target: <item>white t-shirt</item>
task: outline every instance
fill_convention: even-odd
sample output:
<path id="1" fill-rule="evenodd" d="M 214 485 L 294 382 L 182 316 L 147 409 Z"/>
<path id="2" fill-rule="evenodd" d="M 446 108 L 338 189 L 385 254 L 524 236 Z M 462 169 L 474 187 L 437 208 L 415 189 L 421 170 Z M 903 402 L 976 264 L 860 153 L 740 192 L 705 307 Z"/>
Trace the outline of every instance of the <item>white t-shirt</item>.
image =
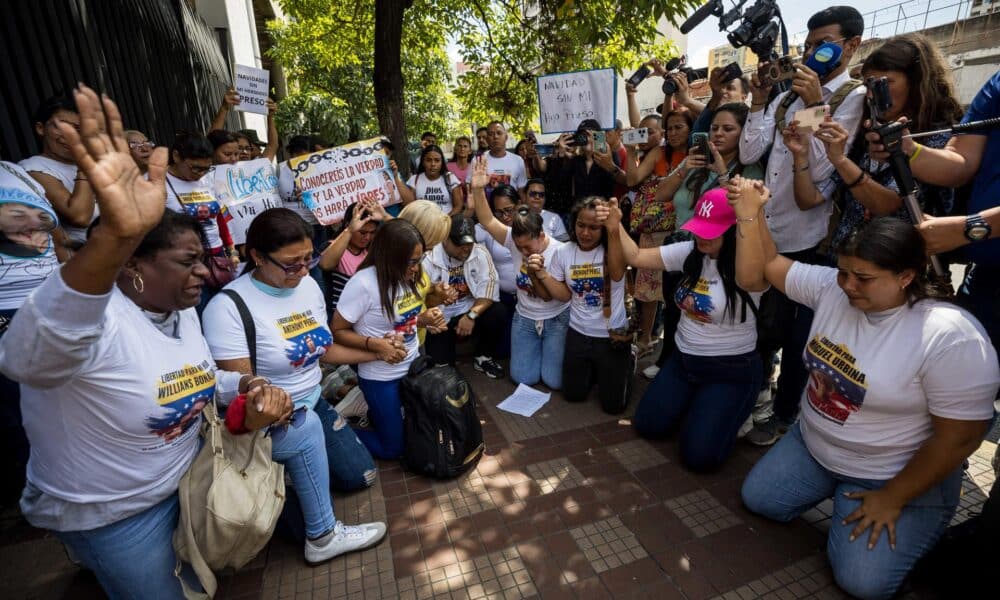
<path id="1" fill-rule="evenodd" d="M 287 162 L 281 162 L 278 167 L 278 189 L 279 195 L 283 202 L 284 207 L 289 209 L 295 212 L 311 225 L 319 224 L 314 215 L 305 205 L 301 200 L 296 199 L 294 174 L 289 167 Z"/>
<path id="2" fill-rule="evenodd" d="M 624 277 L 618 281 L 612 281 L 611 298 L 611 319 L 606 319 L 603 314 L 604 268 L 604 248 L 600 245 L 589 251 L 583 251 L 574 243 L 565 243 L 555 253 L 551 268 L 547 269 L 548 273 L 558 281 L 565 282 L 571 292 L 569 326 L 582 335 L 597 338 L 608 338 L 608 328 L 624 328 L 627 324 L 624 301 L 625 284 Z"/>
<path id="3" fill-rule="evenodd" d="M 527 182 L 526 168 L 523 159 L 519 156 L 511 152 L 505 152 L 504 156 L 497 158 L 487 152 L 482 155 L 487 160 L 487 169 L 490 179 L 486 187 L 486 193 L 488 197 L 496 185 L 502 183 L 510 185 L 519 191 L 524 188 Z M 470 168 L 466 177 L 466 182 L 471 183 L 473 169 Z"/>
<path id="4" fill-rule="evenodd" d="M 333 343 L 328 323 L 323 295 L 316 282 L 310 277 L 303 278 L 288 297 L 275 297 L 256 287 L 248 273 L 236 279 L 224 288 L 238 292 L 251 312 L 256 330 L 257 374 L 268 378 L 273 384 L 286 390 L 297 405 L 315 398 L 315 390 L 321 379 L 319 360 Z M 209 302 L 202 317 L 205 336 L 215 360 L 229 360 L 249 357 L 243 324 L 236 306 L 231 298 L 220 292 Z"/>
<path id="5" fill-rule="evenodd" d="M 88 296 L 68 288 L 59 274 L 53 274 L 28 298 L 0 343 L 0 370 L 21 383 L 21 410 L 32 451 L 27 470 L 28 481 L 51 500 L 32 498 L 25 516 L 37 526 L 66 531 L 93 529 L 140 512 L 174 493 L 200 446 L 199 429 L 201 411 L 216 392 L 231 399 L 238 386 L 240 374 L 217 372 L 194 308 L 179 312 L 176 338 L 162 333 L 142 311 L 115 286 L 107 295 Z"/>
<path id="6" fill-rule="evenodd" d="M 500 290 L 511 295 L 516 293 L 515 275 L 512 255 L 510 249 L 497 242 L 481 225 L 475 224 L 476 242 L 483 245 L 489 252 L 498 275 Z"/>
<path id="7" fill-rule="evenodd" d="M 406 375 L 410 364 L 417 356 L 419 343 L 417 333 L 417 318 L 423 308 L 423 297 L 403 286 L 395 297 L 393 315 L 387 317 L 381 304 L 375 267 L 367 267 L 358 271 L 346 284 L 337 305 L 337 310 L 345 320 L 354 324 L 354 331 L 360 335 L 376 338 L 380 338 L 391 332 L 403 333 L 408 355 L 405 360 L 393 365 L 380 360 L 358 364 L 360 378 L 378 381 L 391 381 L 399 379 Z"/>
<path id="8" fill-rule="evenodd" d="M 544 209 L 540 212 L 543 223 L 543 229 L 548 236 L 558 241 L 563 242 L 567 241 L 569 237 L 562 218 L 556 213 Z"/>
<path id="9" fill-rule="evenodd" d="M 40 210 L 54 223 L 58 223 L 58 219 L 53 209 L 45 197 L 43 187 L 15 163 L 1 162 L 0 167 L 0 231 L 11 231 L 12 240 L 0 234 L 0 310 L 16 310 L 21 306 L 30 293 L 59 267 L 51 235 L 43 231 L 37 231 L 29 236 L 13 234 L 18 229 L 18 223 L 27 218 L 29 223 Z"/>
<path id="10" fill-rule="evenodd" d="M 22 160 L 19 164 L 25 171 L 42 173 L 50 176 L 58 180 L 71 195 L 73 191 L 78 171 L 76 164 L 72 163 L 64 163 L 42 155 L 36 155 Z M 86 242 L 86 227 L 63 226 L 64 231 L 70 239 L 81 244 Z M 99 216 L 99 208 L 95 201 L 94 211 L 90 222 Z"/>
<path id="11" fill-rule="evenodd" d="M 226 210 L 216 197 L 214 191 L 215 172 L 213 168 L 200 179 L 195 181 L 186 181 L 167 173 L 166 178 L 168 184 L 166 188 L 166 207 L 177 212 L 183 212 L 198 219 L 207 240 L 208 248 L 215 249 L 222 247 L 223 243 L 216 219 L 220 212 Z"/>
<path id="12" fill-rule="evenodd" d="M 737 293 L 735 310 L 730 313 L 723 283 L 717 269 L 717 261 L 705 255 L 701 275 L 694 287 L 682 284 L 674 293 L 674 301 L 682 313 L 675 336 L 677 348 L 684 353 L 697 356 L 728 356 L 754 352 L 756 344 L 756 321 L 751 307 L 746 306 L 746 320 L 742 323 L 743 309 L 743 300 Z M 694 248 L 694 242 L 680 242 L 659 247 L 665 270 L 677 272 L 682 271 L 685 260 Z M 758 307 L 763 292 L 751 292 L 750 297 Z"/>
<path id="13" fill-rule="evenodd" d="M 473 307 L 476 299 L 485 298 L 495 301 L 499 301 L 497 274 L 488 251 L 482 245 L 474 244 L 469 257 L 463 262 L 448 255 L 442 243 L 425 254 L 422 263 L 424 271 L 433 285 L 447 281 L 458 293 L 458 298 L 453 304 L 441 306 L 445 319 L 450 320 L 467 312 Z"/>
<path id="14" fill-rule="evenodd" d="M 993 417 L 994 403 L 1000 380 L 996 354 L 980 323 L 962 309 L 942 301 L 926 300 L 880 313 L 867 314 L 851 306 L 837 283 L 836 269 L 795 263 L 786 277 L 787 297 L 811 307 L 815 312 L 803 358 L 810 375 L 802 400 L 801 430 L 811 455 L 824 467 L 847 476 L 880 480 L 893 478 L 932 434 L 931 416 L 960 420 L 987 420 Z"/>
<path id="15" fill-rule="evenodd" d="M 446 214 L 450 214 L 453 209 L 452 196 L 451 192 L 462 183 L 450 173 L 446 171 L 447 175 L 442 175 L 432 181 L 423 173 L 411 175 L 405 184 L 414 191 L 416 198 L 431 201 L 438 205 Z"/>
<path id="16" fill-rule="evenodd" d="M 548 319 L 557 316 L 568 308 L 568 304 L 555 299 L 544 300 L 535 294 L 533 284 L 525 266 L 523 257 L 512 240 L 512 230 L 508 227 L 504 246 L 507 248 L 512 258 L 517 289 L 517 300 L 516 310 L 523 318 L 535 321 Z M 549 236 L 548 243 L 542 254 L 546 268 L 551 274 L 554 263 L 556 252 L 565 245 Z"/>

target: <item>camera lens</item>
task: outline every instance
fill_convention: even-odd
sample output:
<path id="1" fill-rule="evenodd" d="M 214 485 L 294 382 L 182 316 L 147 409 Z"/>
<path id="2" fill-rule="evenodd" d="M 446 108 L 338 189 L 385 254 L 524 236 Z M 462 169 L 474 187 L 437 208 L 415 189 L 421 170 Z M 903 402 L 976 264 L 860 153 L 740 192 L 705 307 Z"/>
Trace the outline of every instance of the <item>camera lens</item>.
<path id="1" fill-rule="evenodd" d="M 672 95 L 676 93 L 678 88 L 676 82 L 670 78 L 666 78 L 663 83 L 662 88 L 662 92 L 667 95 Z"/>

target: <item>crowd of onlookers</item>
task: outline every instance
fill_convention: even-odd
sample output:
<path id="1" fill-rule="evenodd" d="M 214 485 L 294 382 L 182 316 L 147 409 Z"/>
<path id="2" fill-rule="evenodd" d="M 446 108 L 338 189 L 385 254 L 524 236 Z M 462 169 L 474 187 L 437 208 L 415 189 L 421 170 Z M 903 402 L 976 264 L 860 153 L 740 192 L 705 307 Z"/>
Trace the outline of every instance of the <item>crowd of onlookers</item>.
<path id="1" fill-rule="evenodd" d="M 834 498 L 827 552 L 838 584 L 860 598 L 888 598 L 945 531 L 959 501 L 963 462 L 978 446 L 992 419 L 1000 379 L 994 342 L 999 339 L 1000 241 L 1000 133 L 938 134 L 886 148 L 873 120 L 902 121 L 914 134 L 1000 116 L 1000 73 L 990 79 L 964 114 L 941 54 L 919 33 L 890 38 L 860 63 L 860 79 L 847 71 L 865 29 L 857 10 L 839 5 L 811 17 L 804 57 L 826 42 L 842 48 L 841 65 L 823 77 L 801 64 L 784 92 L 765 77 L 766 65 L 748 78 L 709 73 L 710 102 L 693 101 L 685 75 L 650 60 L 651 73 L 674 82 L 658 113 L 639 114 L 633 85 L 626 84 L 630 127 L 646 129 L 646 142 L 624 145 L 623 124 L 586 121 L 546 146 L 528 131 L 511 152 L 506 126 L 496 121 L 455 142 L 448 158 L 431 132 L 425 132 L 407 178 L 390 162 L 400 204 L 355 203 L 336 227 L 322 225 L 305 204 L 287 162 L 276 164 L 283 207 L 261 212 L 236 244 L 227 207 L 214 188 L 214 166 L 278 156 L 279 138 L 271 102 L 267 140 L 221 128 L 239 96 L 228 91 L 209 132 L 180 131 L 167 149 L 123 125 L 114 104 L 85 88 L 45 101 L 33 118 L 41 152 L 17 164 L 0 162 L 0 344 L 5 479 L 31 524 L 54 531 L 74 559 L 94 571 L 110 597 L 178 597 L 171 536 L 178 517 L 177 485 L 200 448 L 200 412 L 211 402 L 223 408 L 232 435 L 266 429 L 274 460 L 284 465 L 295 502 L 286 503 L 284 523 L 302 538 L 308 563 L 377 544 L 387 532 L 384 523 L 344 524 L 335 514 L 330 490 L 360 490 L 376 482 L 376 460 L 398 460 L 404 448 L 400 385 L 420 353 L 445 366 L 470 350 L 473 367 L 487 376 L 558 391 L 567 402 L 586 402 L 592 391 L 609 415 L 634 409 L 633 426 L 643 438 L 678 437 L 681 462 L 693 471 L 712 471 L 725 463 L 739 439 L 772 448 L 750 471 L 741 494 L 750 511 L 788 522 L 825 499 Z M 923 221 L 914 227 L 888 159 L 899 151 L 918 182 Z M 969 266 L 957 296 L 928 269 L 928 253 Z M 329 147 L 317 136 L 298 135 L 285 143 L 286 160 Z M 892 106 L 873 116 L 869 80 L 886 81 Z M 632 397 L 638 360 L 656 354 L 641 374 L 652 381 L 640 397 Z M 804 109 L 824 109 L 827 117 L 806 129 L 794 117 Z M 1000 511 L 995 491 L 983 514 Z"/>

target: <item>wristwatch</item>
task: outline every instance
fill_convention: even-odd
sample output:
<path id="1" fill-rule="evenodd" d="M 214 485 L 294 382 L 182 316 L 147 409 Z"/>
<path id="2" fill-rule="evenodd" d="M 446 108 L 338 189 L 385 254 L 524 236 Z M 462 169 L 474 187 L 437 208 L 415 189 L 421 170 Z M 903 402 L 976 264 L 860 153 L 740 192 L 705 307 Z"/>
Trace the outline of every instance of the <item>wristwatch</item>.
<path id="1" fill-rule="evenodd" d="M 992 229 L 988 222 L 979 214 L 976 214 L 967 216 L 964 232 L 965 237 L 972 242 L 978 242 L 988 239 L 992 233 Z"/>
<path id="2" fill-rule="evenodd" d="M 467 312 L 466 315 L 470 320 L 474 321 L 478 318 L 478 313 L 473 309 Z"/>

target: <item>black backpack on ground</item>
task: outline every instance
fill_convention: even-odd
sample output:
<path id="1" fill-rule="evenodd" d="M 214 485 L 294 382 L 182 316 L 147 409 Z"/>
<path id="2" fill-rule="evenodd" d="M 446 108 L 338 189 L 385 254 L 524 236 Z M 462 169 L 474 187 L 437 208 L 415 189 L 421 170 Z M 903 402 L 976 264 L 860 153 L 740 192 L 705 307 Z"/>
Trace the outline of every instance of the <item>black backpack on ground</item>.
<path id="1" fill-rule="evenodd" d="M 411 365 L 408 375 L 401 381 L 400 392 L 404 415 L 404 449 L 402 459 L 403 467 L 412 472 L 439 479 L 454 478 L 476 465 L 484 450 L 481 424 L 476 413 L 476 400 L 468 382 L 453 366 L 434 366 L 430 358 L 420 357 Z"/>

